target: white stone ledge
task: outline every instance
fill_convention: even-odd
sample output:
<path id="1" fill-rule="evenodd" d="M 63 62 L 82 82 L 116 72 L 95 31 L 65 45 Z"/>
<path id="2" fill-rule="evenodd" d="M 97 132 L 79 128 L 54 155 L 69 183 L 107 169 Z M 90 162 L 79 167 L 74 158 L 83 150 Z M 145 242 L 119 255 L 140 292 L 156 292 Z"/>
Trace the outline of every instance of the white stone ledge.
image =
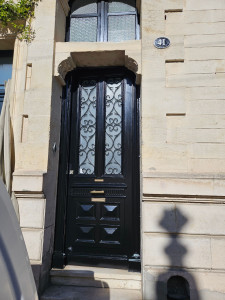
<path id="1" fill-rule="evenodd" d="M 160 195 L 157 197 L 156 197 L 149 195 L 144 194 L 144 195 L 142 198 L 143 203 L 167 203 L 186 204 L 208 204 L 212 205 L 215 204 L 220 205 L 224 205 L 225 203 L 225 199 L 221 198 L 222 199 L 215 197 L 211 198 L 193 197 L 188 197 L 188 195 L 184 195 L 187 197 L 179 197 L 179 195 Z"/>
<path id="2" fill-rule="evenodd" d="M 15 192 L 35 192 L 42 193 L 43 189 L 43 177 L 46 172 L 44 171 L 40 171 L 18 170 L 13 173 L 13 179 L 12 190 Z"/>
<path id="3" fill-rule="evenodd" d="M 160 177 L 154 177 L 149 175 L 149 177 L 143 176 L 143 195 L 156 195 L 154 194 L 162 195 L 180 195 L 197 196 L 218 197 L 225 196 L 225 181 L 223 175 L 219 178 L 214 177 L 214 174 L 211 178 L 209 177 L 195 178 L 191 176 L 182 178 L 174 176 L 175 177 L 169 177 L 164 176 Z"/>
<path id="4" fill-rule="evenodd" d="M 148 236 L 164 238 L 168 239 L 169 237 L 176 238 L 181 238 L 179 239 L 186 238 L 199 238 L 199 239 L 203 238 L 203 239 L 207 238 L 211 239 L 209 238 L 221 239 L 225 241 L 225 233 L 224 235 L 220 234 L 207 234 L 195 233 L 171 232 L 159 232 L 161 231 L 156 232 L 144 231 L 144 235 Z"/>

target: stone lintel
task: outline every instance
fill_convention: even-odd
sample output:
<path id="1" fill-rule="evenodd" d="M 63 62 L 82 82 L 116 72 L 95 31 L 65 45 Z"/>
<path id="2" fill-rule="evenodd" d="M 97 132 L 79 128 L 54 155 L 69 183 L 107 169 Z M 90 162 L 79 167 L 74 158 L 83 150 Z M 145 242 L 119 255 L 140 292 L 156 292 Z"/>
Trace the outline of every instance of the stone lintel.
<path id="1" fill-rule="evenodd" d="M 127 41 L 129 42 L 113 43 L 98 43 L 76 42 L 63 43 L 61 42 L 56 43 L 55 70 L 55 75 L 58 79 L 61 85 L 65 85 L 65 77 L 68 72 L 72 70 L 76 67 L 91 67 L 124 66 L 126 67 L 137 75 L 137 84 L 140 80 L 141 68 L 141 57 L 140 53 L 141 45 L 140 41 Z"/>

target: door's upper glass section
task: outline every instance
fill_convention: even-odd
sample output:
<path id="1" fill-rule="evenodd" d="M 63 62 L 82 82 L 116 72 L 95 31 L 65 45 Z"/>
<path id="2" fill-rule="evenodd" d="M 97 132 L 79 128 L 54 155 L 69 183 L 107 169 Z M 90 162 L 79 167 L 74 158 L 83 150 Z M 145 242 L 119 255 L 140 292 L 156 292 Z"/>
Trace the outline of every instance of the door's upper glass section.
<path id="1" fill-rule="evenodd" d="M 77 115 L 76 126 L 79 137 L 77 141 L 75 136 L 72 136 L 72 140 L 75 141 L 77 152 L 77 158 L 73 156 L 72 161 L 77 161 L 77 166 L 74 167 L 77 171 L 76 175 L 94 175 L 98 176 L 109 175 L 123 175 L 123 143 L 124 138 L 123 134 L 124 122 L 124 118 L 125 92 L 126 88 L 125 79 L 118 76 L 113 76 L 111 77 L 94 79 L 82 79 L 78 85 L 77 96 Z"/>
<path id="2" fill-rule="evenodd" d="M 128 40 L 134 40 L 139 38 L 139 30 L 138 19 L 135 0 L 122 0 L 118 1 L 108 0 L 101 1 L 85 0 L 73 0 L 71 7 L 69 35 L 68 41 L 72 41 L 81 42 L 81 41 L 86 42 L 107 41 L 118 42 Z"/>
<path id="3" fill-rule="evenodd" d="M 113 79 L 108 79 L 106 83 L 105 108 L 105 174 L 121 174 L 122 164 L 122 97 L 122 80 L 115 78 Z"/>
<path id="4" fill-rule="evenodd" d="M 96 81 L 92 80 L 87 81 L 83 81 L 80 88 L 80 108 L 79 106 L 80 114 L 80 127 L 79 150 L 79 167 L 78 174 L 94 174 L 95 168 L 95 151 L 96 129 Z"/>

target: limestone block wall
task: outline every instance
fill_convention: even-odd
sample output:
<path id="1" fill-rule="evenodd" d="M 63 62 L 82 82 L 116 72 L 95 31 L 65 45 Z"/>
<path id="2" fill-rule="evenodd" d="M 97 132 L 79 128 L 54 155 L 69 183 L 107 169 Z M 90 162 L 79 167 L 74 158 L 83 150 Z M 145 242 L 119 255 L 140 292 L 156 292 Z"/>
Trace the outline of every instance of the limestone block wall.
<path id="1" fill-rule="evenodd" d="M 142 40 L 142 146 L 143 195 L 142 200 L 142 253 L 143 275 L 143 296 L 145 300 L 167 299 L 167 281 L 172 276 L 182 276 L 189 282 L 191 299 L 224 299 L 225 295 L 224 285 L 220 282 L 225 280 L 224 250 L 225 244 L 224 222 L 225 218 L 225 165 L 224 161 L 225 137 L 225 65 L 225 2 L 221 0 L 167 0 L 153 1 L 143 0 L 141 8 Z M 164 35 L 170 39 L 172 45 L 166 49 L 156 49 L 153 45 L 155 39 Z"/>
<path id="2" fill-rule="evenodd" d="M 53 246 L 56 192 L 57 188 L 58 156 L 60 126 L 61 96 L 61 87 L 53 78 L 54 51 L 55 41 L 56 6 L 57 1 L 51 0 L 44 0 L 40 2 L 35 11 L 35 18 L 33 21 L 33 26 L 36 35 L 34 40 L 29 44 L 22 42 L 16 41 L 14 49 L 13 79 L 14 85 L 12 103 L 11 107 L 12 113 L 12 123 L 14 139 L 15 157 L 15 169 L 13 175 L 13 184 L 12 188 L 18 200 L 20 216 L 20 223 L 34 273 L 37 286 L 40 291 L 48 281 L 48 274 L 51 264 L 51 254 Z M 56 151 L 52 148 L 56 144 Z"/>

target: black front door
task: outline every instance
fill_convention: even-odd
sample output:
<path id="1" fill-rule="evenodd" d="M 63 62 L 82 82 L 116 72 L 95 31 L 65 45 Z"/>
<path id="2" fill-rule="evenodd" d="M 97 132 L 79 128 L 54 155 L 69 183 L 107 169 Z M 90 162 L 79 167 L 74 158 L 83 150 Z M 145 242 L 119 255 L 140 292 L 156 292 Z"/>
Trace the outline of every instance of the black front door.
<path id="1" fill-rule="evenodd" d="M 139 183 L 138 142 L 138 132 L 137 107 L 135 81 L 133 74 L 125 69 L 109 69 L 87 70 L 83 69 L 72 72 L 70 76 L 71 94 L 71 104 L 69 148 L 68 163 L 67 197 L 65 225 L 65 240 L 64 249 L 67 263 L 72 263 L 78 260 L 87 258 L 100 259 L 127 260 L 138 257 L 139 247 L 139 223 L 138 219 L 139 211 L 138 187 Z"/>

